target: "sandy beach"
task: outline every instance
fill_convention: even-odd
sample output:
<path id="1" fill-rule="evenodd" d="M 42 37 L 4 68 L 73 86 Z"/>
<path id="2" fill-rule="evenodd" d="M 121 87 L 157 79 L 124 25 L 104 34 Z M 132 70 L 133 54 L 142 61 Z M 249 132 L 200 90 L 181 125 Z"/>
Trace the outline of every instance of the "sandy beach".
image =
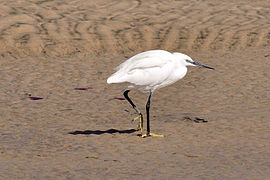
<path id="1" fill-rule="evenodd" d="M 106 179 L 161 179 L 220 180 L 237 179 L 250 180 L 266 180 L 270 178 L 270 70 L 270 5 L 268 0 L 254 1 L 245 0 L 235 1 L 198 0 L 184 1 L 154 1 L 102 0 L 97 2 L 89 0 L 35 0 L 0 1 L 0 179 L 39 179 L 43 180 L 67 179 L 71 180 Z M 214 71 L 190 66 L 187 76 L 179 82 L 154 92 L 151 107 L 151 132 L 165 134 L 165 138 L 139 138 L 136 129 L 138 123 L 131 120 L 137 115 L 127 101 L 122 100 L 124 85 L 107 85 L 106 80 L 114 71 L 114 67 L 136 54 L 151 49 L 163 49 L 172 52 L 181 52 L 204 64 L 215 67 Z M 135 90 L 130 92 L 130 96 L 141 111 L 145 112 L 145 106 L 148 95 Z M 206 119 L 205 123 L 196 122 L 196 117 Z"/>

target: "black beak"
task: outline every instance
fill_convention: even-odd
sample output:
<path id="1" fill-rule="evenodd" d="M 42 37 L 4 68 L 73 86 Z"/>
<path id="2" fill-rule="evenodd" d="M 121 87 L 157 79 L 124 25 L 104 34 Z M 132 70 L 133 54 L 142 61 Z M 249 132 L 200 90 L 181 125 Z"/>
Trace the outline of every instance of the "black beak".
<path id="1" fill-rule="evenodd" d="M 214 70 L 215 69 L 211 67 L 206 65 L 201 64 L 197 62 L 192 61 L 194 62 L 191 63 L 197 66 L 200 66 L 205 68 L 212 69 Z"/>

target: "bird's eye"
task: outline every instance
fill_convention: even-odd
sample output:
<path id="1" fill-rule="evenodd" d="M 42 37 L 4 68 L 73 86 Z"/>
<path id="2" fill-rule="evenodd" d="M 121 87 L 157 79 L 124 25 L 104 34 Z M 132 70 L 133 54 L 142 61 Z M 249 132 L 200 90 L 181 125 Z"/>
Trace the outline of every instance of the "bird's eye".
<path id="1" fill-rule="evenodd" d="M 187 59 L 186 58 L 186 62 L 191 63 L 191 61 Z"/>

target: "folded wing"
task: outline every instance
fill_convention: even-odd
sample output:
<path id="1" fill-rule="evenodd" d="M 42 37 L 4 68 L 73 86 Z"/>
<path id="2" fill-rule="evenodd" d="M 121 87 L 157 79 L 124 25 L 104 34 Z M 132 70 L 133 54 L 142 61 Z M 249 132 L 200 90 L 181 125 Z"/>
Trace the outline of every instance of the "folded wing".
<path id="1" fill-rule="evenodd" d="M 168 77 L 170 72 L 173 68 L 173 63 L 170 62 L 174 59 L 173 55 L 169 52 L 161 50 L 153 50 L 145 52 L 144 52 L 134 56 L 129 59 L 123 63 L 121 64 L 116 68 L 117 72 L 112 75 L 112 76 L 108 78 L 107 82 L 110 83 L 117 83 L 128 82 L 137 85 L 153 85 L 158 83 L 161 82 Z"/>

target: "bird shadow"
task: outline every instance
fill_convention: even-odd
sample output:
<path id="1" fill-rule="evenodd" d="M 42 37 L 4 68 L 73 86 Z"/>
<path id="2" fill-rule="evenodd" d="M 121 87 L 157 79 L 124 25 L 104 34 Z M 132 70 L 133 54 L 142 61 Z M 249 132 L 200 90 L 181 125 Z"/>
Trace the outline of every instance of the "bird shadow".
<path id="1" fill-rule="evenodd" d="M 73 131 L 68 133 L 68 134 L 77 135 L 89 135 L 93 134 L 98 135 L 107 134 L 105 133 L 112 134 L 116 133 L 125 134 L 130 134 L 135 132 L 138 131 L 134 129 L 122 130 L 113 129 L 109 129 L 107 130 L 93 130 L 77 131 Z"/>

